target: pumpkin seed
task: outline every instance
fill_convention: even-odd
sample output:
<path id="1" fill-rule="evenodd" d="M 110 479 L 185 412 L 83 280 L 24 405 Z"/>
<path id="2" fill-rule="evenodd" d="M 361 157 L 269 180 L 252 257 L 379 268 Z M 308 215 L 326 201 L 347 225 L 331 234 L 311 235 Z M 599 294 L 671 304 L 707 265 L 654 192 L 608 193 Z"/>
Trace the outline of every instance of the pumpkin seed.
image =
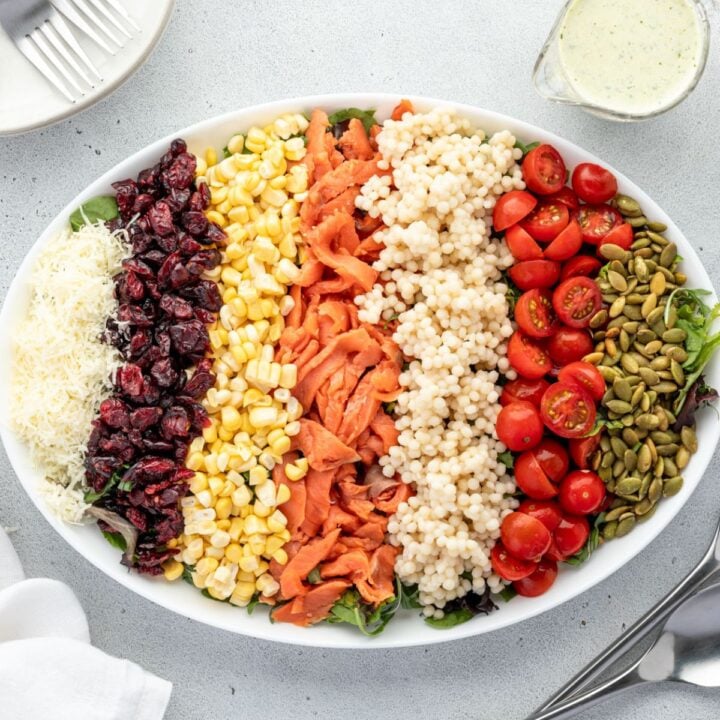
<path id="1" fill-rule="evenodd" d="M 659 233 L 667 231 L 667 225 L 661 222 L 657 221 L 648 221 L 647 226 L 652 233 Z M 661 236 L 657 236 L 659 237 L 667 243 L 667 239 Z"/>
<path id="2" fill-rule="evenodd" d="M 656 461 L 653 469 L 653 473 L 654 477 L 659 478 L 663 476 L 664 472 L 664 460 L 661 456 Z"/>
<path id="3" fill-rule="evenodd" d="M 613 358 L 619 355 L 618 349 L 616 344 L 612 338 L 605 339 L 605 350 L 609 356 Z"/>
<path id="4" fill-rule="evenodd" d="M 621 505 L 608 511 L 605 515 L 604 521 L 607 523 L 612 522 L 616 520 L 624 514 L 631 510 L 631 506 L 625 504 L 621 504 Z"/>
<path id="5" fill-rule="evenodd" d="M 683 484 L 683 480 L 682 476 L 677 476 L 673 477 L 666 480 L 663 485 L 663 496 L 668 497 L 672 496 L 678 493 L 682 488 Z"/>
<path id="6" fill-rule="evenodd" d="M 656 307 L 653 311 L 649 313 L 648 317 L 646 318 L 648 325 L 652 326 L 656 322 L 662 319 L 664 311 L 664 309 L 660 307 Z"/>
<path id="7" fill-rule="evenodd" d="M 611 468 L 602 467 L 601 462 L 598 462 L 598 466 L 596 469 L 596 471 L 603 481 L 604 483 L 609 484 L 612 480 L 612 473 Z M 614 483 L 613 485 L 613 490 L 609 490 L 614 492 Z M 598 455 L 598 458 L 601 459 L 601 456 Z M 610 489 L 609 486 L 608 484 L 608 489 Z"/>
<path id="8" fill-rule="evenodd" d="M 621 273 L 614 270 L 610 270 L 607 274 L 607 278 L 612 287 L 619 292 L 623 292 L 627 290 L 627 282 L 625 277 Z"/>
<path id="9" fill-rule="evenodd" d="M 685 375 L 683 370 L 679 363 L 675 360 L 671 358 L 670 370 L 674 381 L 676 382 L 678 386 L 683 386 L 685 383 Z"/>
<path id="10" fill-rule="evenodd" d="M 647 282 L 649 278 L 649 271 L 646 262 L 641 255 L 637 254 L 634 261 L 634 272 L 636 276 L 640 282 Z"/>
<path id="11" fill-rule="evenodd" d="M 647 318 L 652 311 L 656 309 L 658 300 L 657 295 L 651 292 L 647 297 L 643 303 L 641 309 L 641 313 L 643 317 Z"/>
<path id="12" fill-rule="evenodd" d="M 642 214 L 641 208 L 638 202 L 633 198 L 629 196 L 621 194 L 615 196 L 615 203 L 619 211 L 624 215 L 630 216 Z"/>
<path id="13" fill-rule="evenodd" d="M 691 453 L 693 453 L 697 451 L 698 446 L 696 434 L 694 428 L 687 426 L 683 426 L 680 432 L 681 441 L 684 447 Z"/>
<path id="14" fill-rule="evenodd" d="M 635 514 L 639 516 L 644 515 L 652 509 L 653 504 L 648 497 L 635 505 L 633 509 Z"/>
<path id="15" fill-rule="evenodd" d="M 621 400 L 627 402 L 631 402 L 632 388 L 626 379 L 618 378 L 612 383 L 613 391 L 616 397 Z"/>
<path id="16" fill-rule="evenodd" d="M 675 457 L 677 462 L 676 454 L 681 447 L 676 443 L 670 443 L 657 447 L 657 451 L 658 455 L 663 457 L 668 456 Z"/>
<path id="17" fill-rule="evenodd" d="M 656 334 L 648 327 L 643 327 L 637 331 L 636 335 L 638 342 L 646 345 L 651 342 L 655 341 L 657 338 Z"/>
<path id="18" fill-rule="evenodd" d="M 622 537 L 628 534 L 632 530 L 636 523 L 635 515 L 626 517 L 618 522 L 617 528 L 615 532 L 615 537 Z"/>
<path id="19" fill-rule="evenodd" d="M 619 340 L 621 351 L 626 352 L 629 350 L 631 342 L 628 334 L 625 330 L 621 329 L 620 331 Z"/>
<path id="20" fill-rule="evenodd" d="M 689 462 L 690 458 L 690 453 L 686 447 L 682 446 L 677 450 L 675 457 L 675 462 L 679 470 L 683 470 Z"/>
<path id="21" fill-rule="evenodd" d="M 684 285 L 687 281 L 687 277 L 684 273 L 680 272 L 675 272 L 674 275 L 674 282 L 679 286 L 680 286 Z"/>
<path id="22" fill-rule="evenodd" d="M 675 244 L 671 242 L 666 245 L 662 251 L 660 258 L 660 264 L 664 267 L 668 268 L 672 265 L 675 260 L 677 256 L 677 248 Z"/>
<path id="23" fill-rule="evenodd" d="M 670 359 L 665 356 L 661 356 L 653 359 L 650 363 L 650 368 L 656 371 L 664 370 L 670 368 Z"/>
<path id="24" fill-rule="evenodd" d="M 674 328 L 666 330 L 662 335 L 662 338 L 664 342 L 673 344 L 682 343 L 686 340 L 687 336 L 686 331 L 680 328 Z"/>
<path id="25" fill-rule="evenodd" d="M 630 403 L 622 400 L 614 399 L 605 403 L 605 406 L 611 411 L 619 415 L 623 415 L 632 412 L 632 407 Z"/>
<path id="26" fill-rule="evenodd" d="M 614 300 L 610 306 L 608 313 L 609 317 L 612 318 L 618 317 L 622 314 L 625 307 L 626 302 L 625 297 L 621 296 Z"/>
<path id="27" fill-rule="evenodd" d="M 617 437 L 611 437 L 610 440 L 611 448 L 617 458 L 621 458 L 624 454 L 627 449 L 627 445 L 623 442 L 621 438 Z"/>
<path id="28" fill-rule="evenodd" d="M 604 354 L 603 352 L 594 352 L 584 356 L 583 360 L 592 364 L 595 365 L 599 364 L 602 361 Z"/>
<path id="29" fill-rule="evenodd" d="M 654 387 L 655 391 L 662 394 L 675 393 L 678 389 L 678 385 L 674 382 L 667 381 L 663 381 L 658 383 Z"/>
<path id="30" fill-rule="evenodd" d="M 683 363 L 687 360 L 688 356 L 687 352 L 681 347 L 676 345 L 669 348 L 667 352 L 667 357 L 679 364 Z M 683 382 L 679 382 L 679 384 L 684 384 L 684 380 Z"/>
<path id="31" fill-rule="evenodd" d="M 631 355 L 627 354 L 623 354 L 620 360 L 620 363 L 625 371 L 631 374 L 638 374 L 640 366 L 636 359 Z"/>
<path id="32" fill-rule="evenodd" d="M 630 476 L 624 478 L 616 483 L 615 494 L 621 497 L 625 497 L 630 496 L 636 493 L 640 487 L 641 483 L 641 479 L 634 476 Z"/>
<path id="33" fill-rule="evenodd" d="M 622 432 L 622 437 L 627 446 L 633 448 L 639 441 L 639 438 L 635 430 L 631 428 L 625 428 Z"/>
<path id="34" fill-rule="evenodd" d="M 659 420 L 657 416 L 649 413 L 644 413 L 637 416 L 635 420 L 638 427 L 642 429 L 648 430 L 652 430 L 658 427 L 659 424 Z"/>
<path id="35" fill-rule="evenodd" d="M 667 477 L 672 477 L 680 473 L 676 463 L 673 459 L 669 457 L 663 458 L 664 462 L 664 472 L 663 474 Z"/>
<path id="36" fill-rule="evenodd" d="M 630 305 L 626 304 L 624 308 L 624 314 L 627 319 L 635 321 L 638 321 L 642 319 L 642 315 L 639 307 L 635 305 Z"/>
<path id="37" fill-rule="evenodd" d="M 660 379 L 658 375 L 655 371 L 650 368 L 639 368 L 638 372 L 643 381 L 649 386 L 653 386 L 658 383 Z"/>
<path id="38" fill-rule="evenodd" d="M 606 540 L 610 540 L 616 537 L 616 533 L 618 525 L 617 521 L 612 521 L 604 524 L 602 531 L 603 537 Z"/>
<path id="39" fill-rule="evenodd" d="M 601 468 L 606 468 L 611 469 L 614 463 L 615 458 L 611 451 L 603 453 L 600 465 Z"/>
<path id="40" fill-rule="evenodd" d="M 634 388 L 630 401 L 633 408 L 635 408 L 641 401 L 644 394 L 645 388 L 644 384 L 641 384 Z"/>
<path id="41" fill-rule="evenodd" d="M 638 216 L 627 216 L 626 220 L 633 228 L 637 228 L 645 226 L 647 222 L 647 218 L 643 215 Z"/>
<path id="42" fill-rule="evenodd" d="M 591 319 L 589 324 L 591 328 L 595 329 L 602 326 L 606 323 L 608 318 L 608 314 L 606 310 L 602 309 L 594 315 Z M 607 247 L 606 245 L 602 247 Z"/>
<path id="43" fill-rule="evenodd" d="M 650 469 L 652 462 L 651 452 L 649 447 L 645 444 L 643 444 L 638 451 L 637 470 L 642 473 L 646 472 Z"/>
<path id="44" fill-rule="evenodd" d="M 645 345 L 644 350 L 647 355 L 651 356 L 656 354 L 661 349 L 662 345 L 662 341 L 658 340 L 652 340 Z"/>
<path id="45" fill-rule="evenodd" d="M 647 472 L 643 475 L 641 484 L 637 494 L 642 498 L 645 498 L 647 494 L 650 484 L 653 478 L 653 473 Z"/>
<path id="46" fill-rule="evenodd" d="M 647 237 L 646 233 L 641 231 L 635 234 L 635 239 L 631 246 L 631 251 L 636 251 L 649 247 L 651 241 Z M 637 256 L 637 252 L 635 253 Z"/>
<path id="47" fill-rule="evenodd" d="M 637 465 L 637 455 L 632 449 L 628 448 L 624 453 L 623 458 L 623 462 L 627 470 L 631 472 L 635 470 Z"/>
<path id="48" fill-rule="evenodd" d="M 664 293 L 666 286 L 666 279 L 664 275 L 660 272 L 656 272 L 653 276 L 650 282 L 650 289 L 655 295 L 660 296 Z"/>
<path id="49" fill-rule="evenodd" d="M 613 477 L 617 480 L 624 478 L 627 474 L 627 470 L 622 459 L 617 459 L 613 465 L 612 472 L 613 470 Z"/>
<path id="50" fill-rule="evenodd" d="M 599 248 L 599 254 L 608 261 L 618 260 L 616 261 L 625 262 L 627 252 L 617 245 L 610 243 L 606 243 Z"/>
<path id="51" fill-rule="evenodd" d="M 666 444 L 672 442 L 673 442 L 673 438 L 669 433 L 661 431 L 652 431 L 650 436 L 655 444 L 658 445 Z"/>

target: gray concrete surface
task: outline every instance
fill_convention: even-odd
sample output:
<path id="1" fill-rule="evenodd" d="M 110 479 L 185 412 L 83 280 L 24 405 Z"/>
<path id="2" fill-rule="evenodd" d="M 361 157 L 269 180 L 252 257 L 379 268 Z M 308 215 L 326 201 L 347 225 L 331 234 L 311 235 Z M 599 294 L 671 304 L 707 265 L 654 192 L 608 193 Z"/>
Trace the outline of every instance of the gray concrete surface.
<path id="1" fill-rule="evenodd" d="M 539 99 L 530 83 L 531 68 L 561 0 L 412 1 L 280 2 L 178 0 L 176 13 L 160 46 L 142 69 L 108 100 L 50 129 L 0 141 L 0 291 L 3 297 L 19 263 L 44 226 L 77 192 L 124 157 L 174 129 L 241 106 L 303 94 L 342 91 L 381 91 L 424 94 L 476 104 L 541 125 L 579 144 L 626 172 L 669 212 L 697 248 L 717 288 L 720 284 L 718 169 L 720 63 L 716 46 L 701 84 L 689 100 L 665 116 L 645 124 L 615 125 Z M 557 609 L 513 628 L 459 642 L 402 651 L 325 651 L 270 644 L 217 631 L 162 610 L 104 577 L 57 537 L 27 499 L 0 450 L 0 524 L 19 528 L 12 537 L 29 575 L 59 578 L 71 584 L 87 611 L 95 644 L 108 652 L 129 658 L 175 683 L 167 720 L 247 720 L 327 718 L 426 720 L 517 720 L 523 716 L 667 592 L 701 556 L 720 511 L 718 454 L 701 485 L 670 528 L 620 572 L 591 591 Z M 581 716 L 588 719 L 640 720 L 646 718 L 711 720 L 720 716 L 720 694 L 667 686 L 638 691 Z"/>

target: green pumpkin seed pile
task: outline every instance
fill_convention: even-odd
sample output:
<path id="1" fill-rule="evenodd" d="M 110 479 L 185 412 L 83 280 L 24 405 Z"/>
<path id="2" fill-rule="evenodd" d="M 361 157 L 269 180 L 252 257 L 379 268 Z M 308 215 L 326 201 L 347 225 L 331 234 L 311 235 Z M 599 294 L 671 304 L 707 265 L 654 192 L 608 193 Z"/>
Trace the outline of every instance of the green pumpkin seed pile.
<path id="1" fill-rule="evenodd" d="M 634 229 L 634 241 L 629 252 L 612 243 L 601 246 L 600 254 L 609 261 L 597 281 L 607 306 L 593 317 L 590 324 L 596 344 L 595 351 L 584 359 L 598 366 L 608 388 L 601 402 L 609 422 L 598 450 L 591 459 L 593 467 L 616 497 L 601 521 L 600 532 L 605 539 L 624 536 L 640 521 L 652 516 L 660 497 L 675 495 L 682 487 L 682 471 L 698 447 L 694 428 L 684 427 L 680 433 L 672 429 L 676 419 L 672 409 L 676 393 L 686 384 L 682 363 L 687 359 L 685 331 L 675 327 L 675 310 L 671 306 L 666 317 L 666 304 L 672 291 L 686 282 L 686 275 L 676 270 L 679 260 L 676 246 L 661 234 L 667 229 L 664 224 L 648 221 L 637 202 L 628 196 L 618 195 L 613 203 Z"/>

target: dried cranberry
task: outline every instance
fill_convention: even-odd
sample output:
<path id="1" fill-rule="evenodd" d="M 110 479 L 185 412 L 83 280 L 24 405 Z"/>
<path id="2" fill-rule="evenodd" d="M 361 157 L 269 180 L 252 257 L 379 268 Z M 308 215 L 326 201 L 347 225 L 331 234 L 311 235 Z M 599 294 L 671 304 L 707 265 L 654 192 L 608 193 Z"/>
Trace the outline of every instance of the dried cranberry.
<path id="1" fill-rule="evenodd" d="M 202 308 L 216 313 L 222 305 L 222 300 L 216 283 L 208 280 L 201 280 L 193 287 L 184 289 L 183 294 L 187 299 L 191 299 Z"/>
<path id="2" fill-rule="evenodd" d="M 132 271 L 128 271 L 125 276 L 124 281 L 127 297 L 131 300 L 138 301 L 142 300 L 145 294 L 145 289 L 143 284 L 138 277 Z"/>
<path id="3" fill-rule="evenodd" d="M 151 367 L 150 374 L 160 388 L 171 388 L 177 381 L 178 377 L 178 373 L 172 366 L 172 364 L 168 357 L 158 361 Z"/>
<path id="4" fill-rule="evenodd" d="M 212 374 L 205 372 L 196 372 L 186 384 L 184 390 L 185 394 L 195 399 L 202 398 L 214 384 L 215 379 Z"/>
<path id="5" fill-rule="evenodd" d="M 144 213 L 152 206 L 154 199 L 152 195 L 148 193 L 142 193 L 136 197 L 132 207 L 132 214 L 140 214 Z"/>
<path id="6" fill-rule="evenodd" d="M 215 223 L 211 223 L 208 225 L 207 236 L 208 240 L 212 243 L 222 243 L 226 238 L 225 232 L 217 225 Z"/>
<path id="7" fill-rule="evenodd" d="M 187 268 L 190 273 L 197 276 L 201 275 L 203 271 L 211 270 L 217 266 L 221 260 L 221 256 L 219 251 L 212 249 L 202 250 L 194 254 L 187 263 Z"/>
<path id="8" fill-rule="evenodd" d="M 153 406 L 158 404 L 161 394 L 160 388 L 152 381 L 146 378 L 143 383 L 141 398 L 142 403 Z"/>
<path id="9" fill-rule="evenodd" d="M 175 295 L 166 294 L 161 297 L 159 305 L 161 310 L 171 317 L 181 320 L 191 319 L 193 316 L 193 306 L 187 301 Z"/>
<path id="10" fill-rule="evenodd" d="M 159 250 L 151 250 L 144 253 L 142 258 L 147 264 L 159 266 L 162 265 L 166 258 L 166 254 Z"/>
<path id="11" fill-rule="evenodd" d="M 170 253 L 174 252 L 177 248 L 178 244 L 174 234 L 173 235 L 161 236 L 156 237 L 155 240 L 156 245 L 165 253 Z"/>
<path id="12" fill-rule="evenodd" d="M 154 323 L 153 317 L 146 314 L 141 307 L 127 303 L 124 303 L 118 309 L 118 321 L 129 323 L 138 327 L 152 327 Z"/>
<path id="13" fill-rule="evenodd" d="M 205 310 L 202 308 L 195 308 L 194 313 L 194 317 L 204 324 L 209 325 L 213 323 L 215 317 L 212 311 Z"/>
<path id="14" fill-rule="evenodd" d="M 141 369 L 136 364 L 128 363 L 117 370 L 117 384 L 122 392 L 131 397 L 139 397 L 143 391 L 143 387 L 144 383 Z"/>
<path id="15" fill-rule="evenodd" d="M 174 447 L 172 443 L 162 440 L 152 440 L 146 439 L 143 444 L 143 447 L 146 452 L 153 453 L 163 453 L 167 454 L 172 453 Z"/>
<path id="16" fill-rule="evenodd" d="M 173 161 L 169 168 L 163 172 L 162 177 L 164 185 L 168 190 L 173 188 L 180 189 L 188 188 L 193 181 L 197 163 L 194 156 L 186 152 L 178 155 Z"/>
<path id="17" fill-rule="evenodd" d="M 144 407 L 134 410 L 129 417 L 129 421 L 133 428 L 142 431 L 146 430 L 157 423 L 162 416 L 162 410 L 157 407 Z"/>
<path id="18" fill-rule="evenodd" d="M 161 289 L 164 289 L 168 287 L 170 283 L 170 277 L 175 266 L 182 262 L 182 257 L 180 251 L 176 251 L 168 254 L 158 272 L 158 284 Z"/>
<path id="19" fill-rule="evenodd" d="M 161 236 L 168 235 L 173 232 L 174 228 L 172 214 L 169 206 L 165 201 L 160 200 L 147 211 L 147 216 L 155 233 Z"/>
<path id="20" fill-rule="evenodd" d="M 88 470 L 94 475 L 104 479 L 109 479 L 112 475 L 122 464 L 119 458 L 111 456 L 100 456 L 96 455 L 87 459 Z"/>
<path id="21" fill-rule="evenodd" d="M 177 262 L 171 271 L 169 281 L 171 288 L 176 289 L 182 288 L 192 282 L 193 277 L 185 266 Z"/>
<path id="22" fill-rule="evenodd" d="M 132 179 L 116 182 L 111 185 L 116 192 L 116 199 L 121 217 L 126 218 L 133 213 L 133 204 L 138 191 L 137 184 Z"/>
<path id="23" fill-rule="evenodd" d="M 99 449 L 105 453 L 116 457 L 124 464 L 132 461 L 135 456 L 136 451 L 126 435 L 116 433 L 99 441 Z"/>
<path id="24" fill-rule="evenodd" d="M 207 349 L 208 341 L 208 335 L 205 326 L 200 322 L 196 320 L 190 320 L 190 321 L 179 323 L 170 327 L 169 330 L 173 346 L 180 355 L 188 355 L 192 353 L 203 353 Z"/>
<path id="25" fill-rule="evenodd" d="M 148 528 L 148 523 L 147 519 L 145 515 L 142 511 L 137 508 L 129 508 L 126 512 L 126 516 L 128 520 L 140 530 L 144 531 Z"/>
<path id="26" fill-rule="evenodd" d="M 209 206 L 210 200 L 210 191 L 208 185 L 204 183 L 199 185 L 198 189 L 191 195 L 188 205 L 189 210 L 194 211 L 203 211 Z"/>
<path id="27" fill-rule="evenodd" d="M 159 175 L 158 174 L 159 169 L 157 166 L 143 170 L 139 173 L 137 185 L 142 190 L 153 190 L 157 183 Z"/>
<path id="28" fill-rule="evenodd" d="M 190 211 L 183 214 L 181 219 L 182 225 L 190 234 L 196 237 L 205 235 L 208 229 L 209 222 L 202 211 Z"/>
<path id="29" fill-rule="evenodd" d="M 195 240 L 188 236 L 190 235 L 178 233 L 178 236 L 181 237 L 178 246 L 184 256 L 190 256 L 202 250 L 203 246 Z"/>
<path id="30" fill-rule="evenodd" d="M 120 399 L 111 397 L 104 400 L 99 407 L 99 412 L 101 420 L 109 427 L 114 428 L 121 428 L 126 427 L 129 421 L 128 407 Z"/>
<path id="31" fill-rule="evenodd" d="M 170 153 L 175 157 L 186 152 L 187 152 L 187 146 L 185 141 L 180 138 L 176 138 L 171 142 L 170 149 Z"/>
<path id="32" fill-rule="evenodd" d="M 137 276 L 145 279 L 154 277 L 155 273 L 148 265 L 141 260 L 135 257 L 131 257 L 123 261 L 123 269 L 133 271 Z"/>
<path id="33" fill-rule="evenodd" d="M 191 193 L 189 189 L 179 189 L 173 188 L 165 199 L 165 201 L 168 205 L 173 213 L 179 212 L 185 208 L 189 200 Z"/>
<path id="34" fill-rule="evenodd" d="M 183 407 L 175 406 L 168 409 L 165 413 L 161 421 L 161 432 L 163 437 L 167 440 L 171 440 L 176 437 L 185 438 L 189 435 L 190 427 L 191 423 L 187 412 Z"/>

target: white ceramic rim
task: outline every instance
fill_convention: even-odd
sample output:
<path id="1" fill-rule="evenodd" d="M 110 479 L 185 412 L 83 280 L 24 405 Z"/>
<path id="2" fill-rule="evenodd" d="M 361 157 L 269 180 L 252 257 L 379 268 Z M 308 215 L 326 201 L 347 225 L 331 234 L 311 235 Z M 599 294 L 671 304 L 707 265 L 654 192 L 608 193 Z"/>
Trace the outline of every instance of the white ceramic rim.
<path id="1" fill-rule="evenodd" d="M 19 135 L 51 126 L 77 114 L 95 105 L 102 100 L 106 98 L 126 82 L 148 59 L 161 39 L 167 27 L 175 5 L 175 0 L 165 0 L 167 6 L 160 22 L 155 26 L 141 55 L 122 72 L 119 76 L 109 83 L 103 86 L 102 91 L 68 105 L 67 110 L 53 114 L 49 117 L 27 125 L 20 125 L 0 131 L 0 136 L 10 136 Z"/>
<path id="2" fill-rule="evenodd" d="M 415 612 L 400 612 L 380 637 L 367 638 L 347 626 L 322 624 L 308 629 L 282 624 L 271 624 L 260 609 L 251 617 L 245 611 L 225 603 L 211 601 L 186 584 L 155 581 L 130 573 L 118 563 L 118 555 L 92 526 L 68 526 L 51 515 L 35 488 L 40 475 L 29 462 L 27 451 L 10 430 L 7 416 L 10 369 L 10 352 L 0 353 L 0 433 L 11 463 L 23 487 L 42 514 L 63 539 L 100 570 L 133 591 L 163 607 L 212 626 L 261 639 L 317 647 L 378 649 L 431 644 L 474 636 L 526 620 L 558 606 L 604 580 L 639 553 L 669 524 L 695 489 L 709 463 L 720 436 L 720 423 L 701 422 L 698 428 L 699 449 L 686 470 L 684 487 L 678 495 L 661 502 L 654 517 L 625 537 L 603 546 L 586 564 L 576 568 L 564 567 L 552 589 L 539 598 L 517 598 L 490 614 L 446 630 L 434 630 L 423 623 Z M 117 165 L 85 189 L 57 215 L 25 257 L 10 288 L 0 315 L 0 347 L 9 348 L 12 328 L 20 318 L 29 299 L 28 276 L 40 248 L 66 225 L 69 213 L 89 197 L 108 192 L 113 181 L 136 175 L 141 168 L 154 164 L 175 136 L 187 139 L 190 149 L 200 153 L 209 143 L 221 148 L 233 132 L 245 131 L 251 124 L 264 124 L 283 112 L 308 110 L 316 106 L 331 110 L 351 106 L 376 108 L 380 119 L 386 117 L 403 95 L 369 94 L 327 94 L 278 101 L 235 111 L 201 122 L 157 141 Z M 454 108 L 478 127 L 491 131 L 508 128 L 526 142 L 537 140 L 554 143 L 571 167 L 582 161 L 602 162 L 598 158 L 556 135 L 511 117 L 450 101 L 408 96 L 419 111 L 438 106 Z M 665 212 L 625 175 L 611 168 L 618 178 L 620 191 L 636 197 L 651 218 L 667 223 L 667 235 L 678 245 L 691 286 L 712 289 L 711 281 L 693 248 Z M 713 361 L 706 374 L 709 383 L 720 386 L 720 365 Z M 713 291 L 712 302 L 718 302 Z"/>

